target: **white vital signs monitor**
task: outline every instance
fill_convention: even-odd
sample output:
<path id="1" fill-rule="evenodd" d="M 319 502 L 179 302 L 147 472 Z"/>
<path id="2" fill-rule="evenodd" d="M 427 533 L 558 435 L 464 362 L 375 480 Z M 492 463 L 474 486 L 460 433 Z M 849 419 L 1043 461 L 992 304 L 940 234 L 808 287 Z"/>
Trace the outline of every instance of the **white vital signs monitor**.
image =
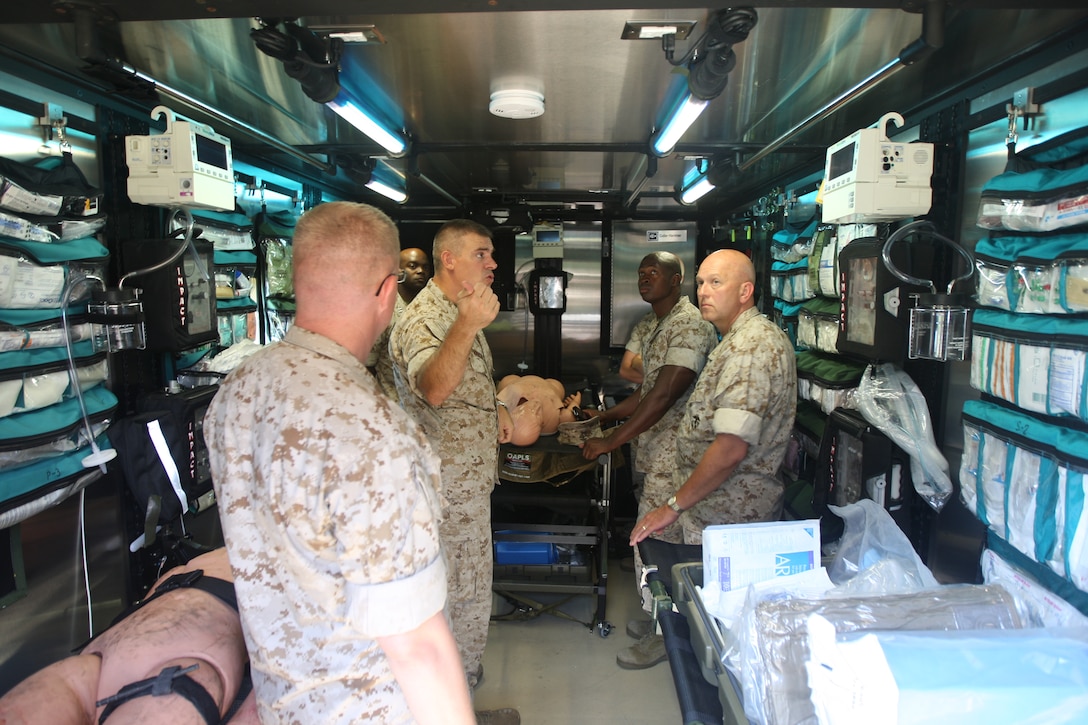
<path id="1" fill-rule="evenodd" d="M 822 221 L 828 223 L 869 223 L 899 220 L 928 213 L 932 203 L 931 179 L 933 164 L 933 143 L 902 143 L 890 141 L 886 134 L 887 123 L 892 120 L 899 128 L 905 123 L 901 114 L 890 112 L 881 117 L 876 126 L 859 130 L 827 148 L 823 193 Z"/>
<path id="2" fill-rule="evenodd" d="M 191 121 L 176 120 L 174 112 L 164 106 L 156 106 L 151 112 L 151 118 L 166 117 L 166 128 L 162 134 L 126 137 L 126 161 L 129 168 L 128 195 L 133 202 L 152 205 L 179 206 L 230 211 L 235 208 L 235 192 L 230 139 L 215 132 L 206 125 Z"/>

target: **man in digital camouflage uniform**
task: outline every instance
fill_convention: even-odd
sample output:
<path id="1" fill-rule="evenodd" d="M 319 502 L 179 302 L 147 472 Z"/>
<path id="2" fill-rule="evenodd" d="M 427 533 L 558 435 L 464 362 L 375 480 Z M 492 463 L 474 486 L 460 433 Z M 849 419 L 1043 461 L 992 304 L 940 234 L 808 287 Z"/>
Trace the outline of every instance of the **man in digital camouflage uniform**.
<path id="1" fill-rule="evenodd" d="M 439 535 L 440 463 L 423 433 L 398 405 L 386 397 L 363 364 L 375 338 L 390 320 L 396 294 L 398 235 L 393 222 L 380 210 L 361 204 L 334 202 L 316 206 L 299 220 L 293 239 L 293 278 L 298 314 L 283 340 L 252 355 L 226 378 L 206 412 L 204 428 L 225 541 L 233 573 L 261 723 L 473 723 L 473 713 L 455 642 L 445 616 L 446 572 Z"/>
<path id="2" fill-rule="evenodd" d="M 399 259 L 401 278 L 398 283 L 398 290 L 392 319 L 376 340 L 366 362 L 367 367 L 374 374 L 386 395 L 394 401 L 398 400 L 392 361 L 388 347 L 389 339 L 393 328 L 402 315 L 407 306 L 425 286 L 433 274 L 430 258 L 423 250 L 415 248 L 401 250 Z"/>
<path id="3" fill-rule="evenodd" d="M 784 485 L 777 475 L 784 459 L 796 412 L 796 367 L 793 347 L 784 332 L 754 308 L 755 274 L 752 262 L 741 252 L 722 249 L 706 257 L 697 274 L 697 294 L 703 318 L 713 323 L 723 338 L 710 355 L 690 397 L 677 435 L 676 492 L 667 504 L 648 512 L 636 525 L 629 542 L 633 545 L 679 520 L 684 530 L 684 544 L 700 544 L 705 526 L 778 520 L 782 513 Z"/>
<path id="4" fill-rule="evenodd" d="M 631 337 L 642 344 L 637 353 L 642 359 L 643 380 L 637 394 L 632 394 L 615 406 L 598 414 L 602 425 L 627 419 L 606 437 L 590 439 L 583 446 L 583 456 L 591 460 L 637 438 L 636 468 L 644 477 L 638 505 L 639 517 L 665 503 L 675 490 L 672 476 L 675 468 L 676 431 L 694 383 L 718 339 L 713 326 L 701 318 L 699 311 L 682 292 L 683 273 L 681 260 L 670 252 L 654 252 L 641 261 L 638 271 L 639 296 L 653 307 L 635 326 Z M 655 632 L 652 620 L 643 618 L 628 622 L 627 633 L 640 641 L 617 654 L 617 664 L 628 669 L 641 669 L 655 665 L 666 658 L 663 637 Z M 654 537 L 674 543 L 683 543 L 683 531 L 675 524 L 657 532 Z M 635 553 L 636 588 L 639 584 L 642 564 L 636 548 Z"/>
<path id="5" fill-rule="evenodd" d="M 491 287 L 496 267 L 490 230 L 475 222 L 459 219 L 445 223 L 436 234 L 432 256 L 436 274 L 407 308 L 391 334 L 390 347 L 401 404 L 424 430 L 442 460 L 442 495 L 450 508 L 440 530 L 448 564 L 449 614 L 469 687 L 474 688 L 479 683 L 491 612 L 493 564 L 490 497 L 498 477 L 498 443 L 509 441 L 511 418 L 497 407 L 492 355 L 482 330 L 498 316 L 499 302 Z M 520 723 L 517 710 L 506 709 L 477 714 L 482 723 Z"/>

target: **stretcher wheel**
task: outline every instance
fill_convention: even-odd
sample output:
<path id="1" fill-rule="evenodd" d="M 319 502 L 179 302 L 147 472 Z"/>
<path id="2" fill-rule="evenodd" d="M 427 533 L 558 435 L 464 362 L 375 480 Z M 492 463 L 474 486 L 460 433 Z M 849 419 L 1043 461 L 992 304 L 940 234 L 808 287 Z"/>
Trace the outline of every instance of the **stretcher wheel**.
<path id="1" fill-rule="evenodd" d="M 602 621 L 597 623 L 597 629 L 598 635 L 602 638 L 608 637 L 611 633 L 613 629 L 613 625 L 609 622 L 605 621 Z"/>

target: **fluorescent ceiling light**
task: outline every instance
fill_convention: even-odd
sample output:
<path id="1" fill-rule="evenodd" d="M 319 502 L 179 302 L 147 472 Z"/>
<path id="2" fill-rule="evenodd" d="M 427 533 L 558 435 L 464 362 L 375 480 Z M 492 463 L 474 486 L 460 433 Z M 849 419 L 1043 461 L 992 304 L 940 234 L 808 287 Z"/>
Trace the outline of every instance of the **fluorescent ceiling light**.
<path id="1" fill-rule="evenodd" d="M 693 204 L 714 190 L 714 184 L 710 183 L 709 174 L 705 172 L 698 174 L 692 182 L 680 189 L 680 200 L 681 204 Z"/>
<path id="2" fill-rule="evenodd" d="M 654 134 L 651 140 L 651 149 L 655 155 L 662 157 L 666 156 L 672 152 L 678 141 L 708 105 L 709 101 L 696 98 L 688 92 L 682 101 L 672 111 L 660 130 Z"/>
<path id="3" fill-rule="evenodd" d="M 390 154 L 395 156 L 403 154 L 407 148 L 407 141 L 401 133 L 389 130 L 365 112 L 357 101 L 345 90 L 341 88 L 340 93 L 326 105 L 352 125 L 387 150 Z"/>
<path id="4" fill-rule="evenodd" d="M 370 180 L 364 185 L 369 189 L 386 197 L 399 204 L 406 202 L 407 198 L 407 180 L 401 173 L 380 159 L 371 173 Z"/>
<path id="5" fill-rule="evenodd" d="M 364 186 L 392 200 L 397 203 L 404 203 L 407 199 L 407 193 L 403 190 L 394 188 L 378 180 L 373 179 Z"/>

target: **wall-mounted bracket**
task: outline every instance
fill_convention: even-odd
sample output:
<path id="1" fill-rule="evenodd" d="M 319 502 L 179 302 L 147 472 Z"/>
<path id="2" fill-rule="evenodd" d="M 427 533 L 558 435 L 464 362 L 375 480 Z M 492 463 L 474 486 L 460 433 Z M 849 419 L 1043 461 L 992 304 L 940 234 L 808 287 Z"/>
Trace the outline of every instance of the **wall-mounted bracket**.
<path id="1" fill-rule="evenodd" d="M 1007 144 L 1015 145 L 1018 139 L 1017 120 L 1023 118 L 1023 128 L 1024 132 L 1034 128 L 1034 119 L 1041 114 L 1041 106 L 1034 102 L 1034 87 L 1026 87 L 1014 93 L 1012 102 L 1006 105 L 1009 125 L 1008 129 Z"/>

